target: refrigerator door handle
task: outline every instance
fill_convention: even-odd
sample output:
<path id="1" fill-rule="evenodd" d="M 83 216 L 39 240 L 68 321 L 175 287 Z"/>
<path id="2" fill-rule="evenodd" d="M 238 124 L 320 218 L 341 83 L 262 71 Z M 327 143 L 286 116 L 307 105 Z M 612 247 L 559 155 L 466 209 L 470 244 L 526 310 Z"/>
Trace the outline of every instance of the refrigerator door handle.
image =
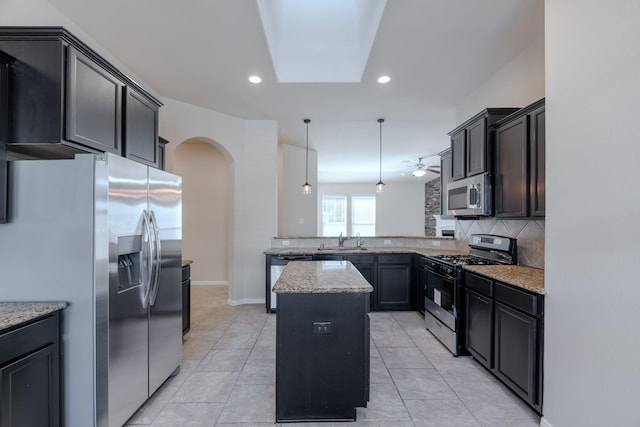
<path id="1" fill-rule="evenodd" d="M 154 266 L 154 261 L 155 257 L 154 253 L 155 249 L 154 234 L 151 229 L 151 219 L 147 210 L 143 210 L 143 226 L 147 239 L 147 257 L 146 261 L 147 277 L 143 284 L 144 285 L 143 308 L 146 309 L 149 304 L 151 290 L 153 277 L 155 273 Z"/>
<path id="2" fill-rule="evenodd" d="M 150 305 L 154 305 L 158 294 L 160 283 L 161 254 L 161 244 L 157 222 L 154 211 L 152 209 L 150 212 L 150 221 L 152 229 L 153 229 L 155 246 L 155 266 L 154 275 L 152 279 L 153 284 L 150 297 Z"/>

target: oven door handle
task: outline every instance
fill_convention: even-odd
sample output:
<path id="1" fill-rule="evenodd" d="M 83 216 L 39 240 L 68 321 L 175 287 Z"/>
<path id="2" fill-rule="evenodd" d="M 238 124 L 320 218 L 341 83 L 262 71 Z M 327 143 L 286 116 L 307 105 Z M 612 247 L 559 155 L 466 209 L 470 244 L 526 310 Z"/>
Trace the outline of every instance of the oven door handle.
<path id="1" fill-rule="evenodd" d="M 442 279 L 452 281 L 454 280 L 454 277 L 444 275 L 429 268 L 430 267 L 425 267 L 425 270 L 430 273 Z"/>

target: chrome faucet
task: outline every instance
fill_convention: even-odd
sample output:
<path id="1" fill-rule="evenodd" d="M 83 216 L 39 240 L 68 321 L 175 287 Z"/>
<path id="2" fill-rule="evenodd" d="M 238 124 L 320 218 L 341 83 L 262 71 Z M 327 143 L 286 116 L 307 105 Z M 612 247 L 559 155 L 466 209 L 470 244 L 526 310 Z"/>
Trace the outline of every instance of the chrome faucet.
<path id="1" fill-rule="evenodd" d="M 338 238 L 338 247 L 342 248 L 344 244 L 344 241 L 348 239 L 347 237 L 343 237 L 341 232 Z"/>
<path id="2" fill-rule="evenodd" d="M 356 244 L 356 248 L 361 248 L 364 242 L 362 240 L 359 232 L 356 233 L 357 240 Z"/>

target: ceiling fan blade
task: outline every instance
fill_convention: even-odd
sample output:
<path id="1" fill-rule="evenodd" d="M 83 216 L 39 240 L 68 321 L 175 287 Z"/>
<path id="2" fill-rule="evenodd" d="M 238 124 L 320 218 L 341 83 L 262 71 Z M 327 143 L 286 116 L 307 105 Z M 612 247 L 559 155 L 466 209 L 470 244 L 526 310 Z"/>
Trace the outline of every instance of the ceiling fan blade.
<path id="1" fill-rule="evenodd" d="M 435 173 L 436 174 L 440 174 L 440 168 L 438 167 L 428 167 L 426 170 L 429 172 Z"/>

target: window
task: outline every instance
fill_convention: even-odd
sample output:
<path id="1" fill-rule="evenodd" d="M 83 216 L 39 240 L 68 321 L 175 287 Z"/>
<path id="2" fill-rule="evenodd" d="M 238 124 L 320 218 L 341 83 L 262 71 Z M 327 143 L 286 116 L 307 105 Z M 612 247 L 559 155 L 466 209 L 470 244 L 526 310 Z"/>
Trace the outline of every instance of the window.
<path id="1" fill-rule="evenodd" d="M 375 227 L 376 223 L 375 210 L 375 196 L 352 196 L 351 201 L 351 235 L 355 235 L 360 232 L 360 236 L 375 236 Z"/>
<path id="2" fill-rule="evenodd" d="M 342 231 L 343 235 L 347 235 L 347 214 L 346 210 L 347 206 L 347 196 L 341 195 L 324 195 L 322 202 L 322 236 L 338 236 Z"/>
<path id="3" fill-rule="evenodd" d="M 324 195 L 322 199 L 322 236 L 328 237 L 337 236 L 341 233 L 345 236 L 355 236 L 357 232 L 362 236 L 375 236 L 375 195 Z"/>

